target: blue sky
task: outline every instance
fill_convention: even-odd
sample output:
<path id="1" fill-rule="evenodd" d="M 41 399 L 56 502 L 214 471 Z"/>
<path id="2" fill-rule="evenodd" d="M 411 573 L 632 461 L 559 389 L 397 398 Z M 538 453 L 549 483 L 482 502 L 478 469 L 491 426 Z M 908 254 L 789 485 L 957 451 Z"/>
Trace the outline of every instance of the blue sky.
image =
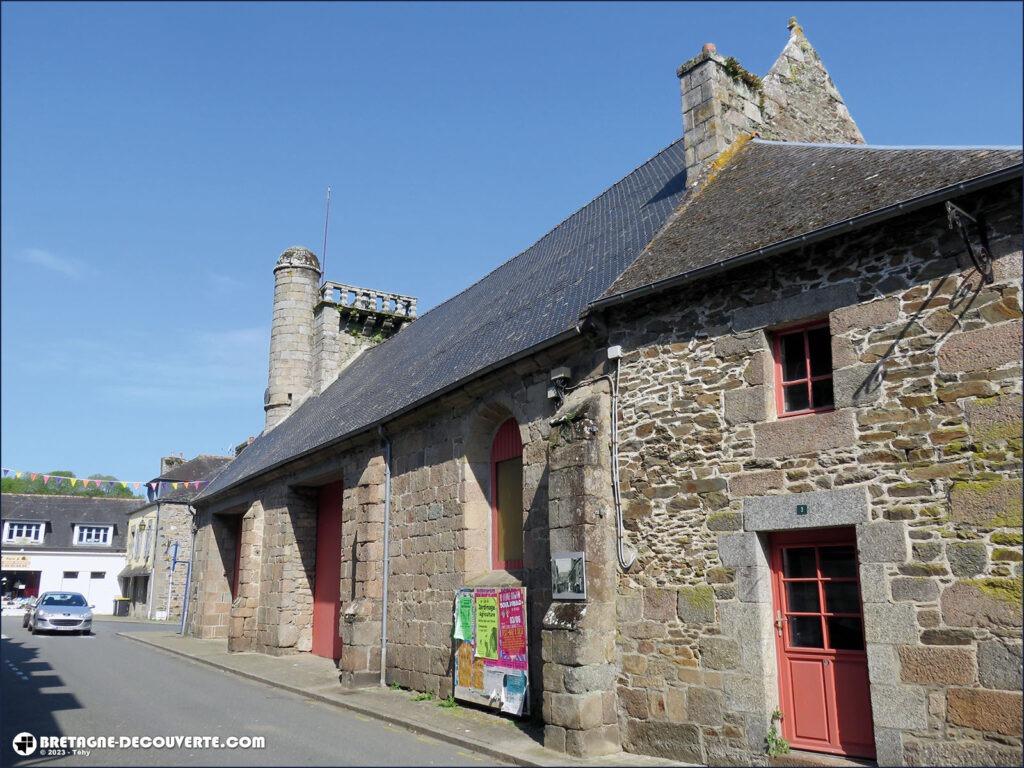
<path id="1" fill-rule="evenodd" d="M 682 133 L 676 67 L 709 40 L 754 72 L 764 73 L 787 40 L 787 17 L 797 15 L 870 144 L 1021 144 L 1021 5 L 1014 3 L 886 4 L 742 3 L 642 4 L 34 4 L 2 4 L 2 463 L 20 469 L 110 473 L 130 481 L 152 477 L 162 454 L 220 453 L 261 429 L 274 261 L 292 243 L 321 250 L 325 187 L 334 187 L 328 278 L 419 296 L 424 309 L 445 299 L 517 252 Z"/>

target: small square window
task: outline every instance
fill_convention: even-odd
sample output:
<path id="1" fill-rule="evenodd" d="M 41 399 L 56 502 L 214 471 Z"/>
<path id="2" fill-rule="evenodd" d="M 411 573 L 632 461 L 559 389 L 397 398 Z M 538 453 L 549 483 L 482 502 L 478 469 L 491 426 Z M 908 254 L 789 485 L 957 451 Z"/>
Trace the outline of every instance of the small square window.
<path id="1" fill-rule="evenodd" d="M 779 417 L 784 417 L 832 410 L 834 406 L 832 372 L 831 337 L 828 325 L 818 323 L 777 332 L 774 336 L 775 378 L 777 412 Z"/>
<path id="2" fill-rule="evenodd" d="M 105 572 L 90 572 L 90 579 L 104 579 L 106 574 Z"/>
<path id="3" fill-rule="evenodd" d="M 76 571 L 63 571 L 63 579 L 77 579 L 80 573 Z"/>

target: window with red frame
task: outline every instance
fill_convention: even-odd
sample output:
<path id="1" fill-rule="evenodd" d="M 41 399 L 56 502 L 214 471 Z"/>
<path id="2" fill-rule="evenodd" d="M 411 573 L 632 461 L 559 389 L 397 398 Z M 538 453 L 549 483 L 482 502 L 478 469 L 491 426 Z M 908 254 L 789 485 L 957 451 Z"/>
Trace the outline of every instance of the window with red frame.
<path id="1" fill-rule="evenodd" d="M 523 568 L 523 480 L 522 447 L 518 424 L 514 419 L 508 419 L 499 427 L 492 444 L 491 461 L 492 511 L 492 568 L 497 569 L 511 570 Z"/>
<path id="2" fill-rule="evenodd" d="M 828 325 L 819 323 L 780 331 L 774 334 L 775 380 L 777 413 L 779 417 L 785 417 L 832 410 L 834 406 L 832 372 L 831 335 Z"/>

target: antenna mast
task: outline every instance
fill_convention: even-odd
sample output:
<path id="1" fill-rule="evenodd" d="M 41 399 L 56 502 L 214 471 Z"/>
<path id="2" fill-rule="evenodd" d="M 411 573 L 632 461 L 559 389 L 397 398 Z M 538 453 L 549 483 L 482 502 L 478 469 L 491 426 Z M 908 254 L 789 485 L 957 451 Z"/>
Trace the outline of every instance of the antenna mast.
<path id="1" fill-rule="evenodd" d="M 320 284 L 323 285 L 326 280 L 327 246 L 331 198 L 331 187 L 328 185 L 326 193 L 326 210 L 324 231 L 322 253 L 321 264 L 322 272 Z"/>

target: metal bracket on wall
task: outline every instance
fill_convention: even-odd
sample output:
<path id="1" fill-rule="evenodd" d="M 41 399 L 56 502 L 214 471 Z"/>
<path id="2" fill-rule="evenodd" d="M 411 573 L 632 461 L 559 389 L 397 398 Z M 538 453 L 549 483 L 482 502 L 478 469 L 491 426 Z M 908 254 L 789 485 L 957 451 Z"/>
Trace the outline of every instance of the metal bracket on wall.
<path id="1" fill-rule="evenodd" d="M 959 231 L 971 259 L 986 285 L 994 282 L 994 277 L 992 269 L 992 259 L 988 243 L 987 228 L 983 214 L 979 213 L 976 218 L 948 200 L 945 204 L 947 215 L 948 225 L 951 230 Z M 974 225 L 979 245 L 977 251 L 971 242 L 969 223 Z"/>

